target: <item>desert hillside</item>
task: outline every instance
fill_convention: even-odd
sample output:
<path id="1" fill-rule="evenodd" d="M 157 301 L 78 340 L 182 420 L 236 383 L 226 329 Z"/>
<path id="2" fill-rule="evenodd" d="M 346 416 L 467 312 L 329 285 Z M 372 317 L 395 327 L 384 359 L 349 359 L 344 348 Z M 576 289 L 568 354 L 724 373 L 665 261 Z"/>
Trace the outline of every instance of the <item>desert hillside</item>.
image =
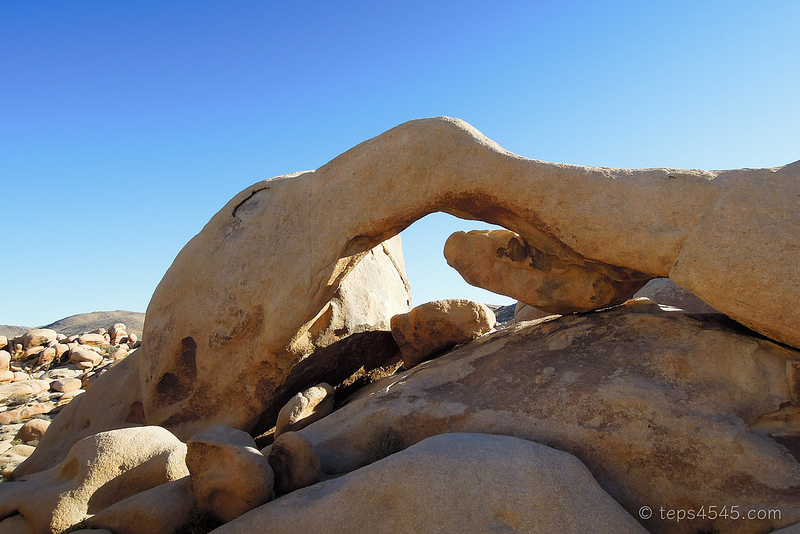
<path id="1" fill-rule="evenodd" d="M 95 330 L 99 328 L 106 328 L 116 323 L 123 323 L 127 326 L 130 333 L 134 333 L 141 337 L 145 314 L 141 312 L 135 312 L 120 310 L 114 311 L 100 311 L 78 314 L 63 318 L 47 325 L 40 326 L 35 328 L 50 329 L 67 336 L 79 334 Z M 0 336 L 5 336 L 9 338 L 20 336 L 33 328 L 31 327 L 7 325 L 0 325 Z"/>

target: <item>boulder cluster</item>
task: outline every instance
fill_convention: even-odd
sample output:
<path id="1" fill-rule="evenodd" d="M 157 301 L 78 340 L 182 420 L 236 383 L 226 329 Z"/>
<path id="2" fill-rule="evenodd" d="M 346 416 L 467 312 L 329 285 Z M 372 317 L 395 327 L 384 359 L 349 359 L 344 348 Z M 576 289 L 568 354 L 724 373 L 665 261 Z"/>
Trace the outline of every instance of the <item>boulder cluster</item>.
<path id="1" fill-rule="evenodd" d="M 800 162 L 780 168 L 706 172 L 669 169 L 627 170 L 572 166 L 529 160 L 510 154 L 460 120 L 442 118 L 408 122 L 356 147 L 316 170 L 266 180 L 239 193 L 185 246 L 163 278 L 149 304 L 140 348 L 98 369 L 126 338 L 110 331 L 71 339 L 33 332 L 10 342 L 8 379 L 25 378 L 1 387 L 54 388 L 58 366 L 95 374 L 91 386 L 64 406 L 43 434 L 32 425 L 23 435 L 38 436 L 38 444 L 0 486 L 0 532 L 152 532 L 285 533 L 323 529 L 327 532 L 606 532 L 791 534 L 800 523 L 800 320 L 795 310 L 800 293 L 800 209 Z M 459 298 L 412 305 L 398 232 L 432 210 L 488 221 L 509 229 L 453 234 L 444 246 L 445 259 L 469 282 L 519 299 L 513 320 L 500 323 L 491 307 Z"/>
<path id="2" fill-rule="evenodd" d="M 73 399 L 83 393 L 95 379 L 140 346 L 141 342 L 135 333 L 128 334 L 125 324 L 117 323 L 106 329 L 102 328 L 77 335 L 67 336 L 45 328 L 32 329 L 17 337 L 0 336 L 0 467 L 2 476 L 7 477 L 19 463 L 29 456 L 49 425 L 51 418 Z"/>

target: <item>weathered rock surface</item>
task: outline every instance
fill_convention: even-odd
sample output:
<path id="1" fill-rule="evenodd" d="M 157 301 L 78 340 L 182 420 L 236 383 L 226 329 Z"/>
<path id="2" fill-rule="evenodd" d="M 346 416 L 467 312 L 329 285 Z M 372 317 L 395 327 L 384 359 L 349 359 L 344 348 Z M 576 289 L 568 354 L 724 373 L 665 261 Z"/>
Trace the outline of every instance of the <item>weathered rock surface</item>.
<path id="1" fill-rule="evenodd" d="M 5 416 L 9 420 L 49 411 L 53 415 L 63 408 L 63 415 L 58 416 L 32 456 L 14 471 L 19 476 L 49 468 L 61 461 L 75 442 L 94 433 L 145 424 L 139 384 L 138 356 L 136 352 L 127 352 L 127 363 L 120 360 L 125 344 L 119 344 L 109 359 L 102 359 L 100 354 L 78 343 L 81 336 L 76 333 L 70 346 L 58 344 L 62 349 L 85 353 L 88 360 L 33 372 L 44 381 L 38 390 L 0 389 L 0 402 L 4 396 L 15 395 L 31 399 L 45 391 L 44 384 L 67 378 L 80 378 L 83 389 L 91 386 L 92 394 L 74 403 L 69 402 L 84 390 L 64 393 L 46 407 L 34 412 L 24 406 Z M 317 322 L 314 334 L 329 341 L 355 328 L 355 333 L 326 347 L 298 364 L 292 370 L 292 383 L 314 385 L 327 378 L 339 383 L 354 374 L 377 372 L 382 366 L 399 360 L 399 350 L 388 331 L 370 331 L 366 322 L 370 316 L 368 308 L 386 310 L 386 315 L 378 326 L 388 329 L 389 313 L 407 309 L 408 297 L 407 285 L 402 285 L 403 300 L 393 299 L 381 301 L 375 295 L 383 293 L 392 295 L 391 289 L 398 286 L 389 278 L 388 257 L 384 254 L 362 264 L 347 277 L 352 280 L 343 285 L 328 307 L 333 310 Z M 295 392 L 287 387 L 274 391 L 270 402 L 275 406 L 286 402 Z M 265 420 L 263 431 L 275 425 L 274 416 Z M 18 430 L 12 426 L 3 426 L 3 432 L 12 432 L 8 439 Z M 402 262 L 400 251 L 394 250 L 395 260 Z M 137 341 L 135 334 L 128 334 L 128 343 Z M 25 363 L 34 371 L 35 361 Z M 384 245 L 391 251 L 395 241 Z M 9 381 L 16 375 L 10 372 Z M 60 386 L 55 384 L 54 394 Z M 95 363 L 105 367 L 95 368 Z M 370 291 L 376 294 L 369 298 Z"/>
<path id="2" fill-rule="evenodd" d="M 89 363 L 91 367 L 95 366 L 102 362 L 102 356 L 94 351 L 81 347 L 77 347 L 70 350 L 69 355 L 69 361 L 72 363 L 81 363 L 85 362 Z"/>
<path id="3" fill-rule="evenodd" d="M 58 413 L 63 406 L 67 405 L 72 400 L 76 397 L 84 393 L 86 390 L 80 389 L 75 391 L 64 393 L 56 402 L 56 409 L 55 413 Z"/>
<path id="4" fill-rule="evenodd" d="M 444 254 L 449 265 L 457 270 L 468 283 L 515 298 L 540 310 L 553 314 L 564 314 L 590 311 L 624 302 L 645 284 L 648 278 L 643 275 L 641 280 L 619 281 L 602 272 L 566 261 L 557 256 L 537 249 L 518 234 L 507 230 L 475 230 L 468 232 L 456 232 L 449 237 L 445 245 Z"/>
<path id="5" fill-rule="evenodd" d="M 553 315 L 542 311 L 528 304 L 518 301 L 515 306 L 514 315 L 514 322 L 517 323 L 539 319 Z"/>
<path id="6" fill-rule="evenodd" d="M 128 334 L 126 325 L 123 323 L 115 323 L 108 331 L 110 338 L 111 344 L 116 345 L 122 342 L 123 338 L 127 338 Z"/>
<path id="7" fill-rule="evenodd" d="M 75 334 L 68 337 L 59 331 L 52 340 L 51 328 L 44 328 L 44 339 L 51 339 L 47 344 L 23 349 L 23 337 L 34 339 L 38 334 L 28 329 L 10 342 L 14 355 L 0 351 L 0 370 L 0 384 L 23 383 L 9 388 L 0 388 L 0 448 L 4 441 L 14 439 L 23 422 L 37 415 L 49 420 L 74 398 L 80 395 L 88 385 L 112 366 L 121 363 L 105 356 L 112 355 L 118 361 L 127 356 L 130 346 L 122 341 L 130 338 L 121 338 L 118 346 L 106 345 L 102 347 L 79 344 L 81 337 L 90 343 L 97 340 L 99 335 L 105 342 L 101 328 L 92 333 Z M 73 444 L 80 439 L 97 432 L 130 426 L 125 420 L 125 415 L 112 425 L 104 424 L 97 427 L 83 427 L 66 442 L 57 443 L 57 450 L 47 450 L 52 441 L 45 440 L 45 451 L 35 457 L 40 459 L 49 457 L 47 467 L 51 467 L 62 460 Z M 64 426 L 71 426 L 76 420 L 62 421 L 50 432 L 64 437 Z M 117 404 L 114 399 L 124 394 L 124 389 L 105 392 L 112 407 Z M 141 405 L 139 401 L 137 425 L 144 424 Z M 4 463 L 4 472 L 9 473 L 16 466 L 10 461 Z M 80 324 L 79 315 L 64 321 L 76 320 L 72 326 Z M 106 400 L 95 407 L 96 412 L 102 410 Z M 88 316 L 107 316 L 105 312 L 97 312 Z M 108 422 L 108 417 L 102 415 L 98 420 Z M 68 356 L 71 351 L 74 360 L 70 362 Z M 83 419 L 80 424 L 88 424 Z M 119 312 L 110 312 L 112 316 Z"/>
<path id="8" fill-rule="evenodd" d="M 186 446 L 166 430 L 159 427 L 142 427 L 100 433 L 82 440 L 74 445 L 62 463 L 50 469 L 0 485 L 0 532 L 59 533 L 71 528 L 88 517 L 126 498 L 159 485 L 189 475 L 185 464 Z"/>
<path id="9" fill-rule="evenodd" d="M 217 425 L 193 437 L 187 443 L 188 451 L 186 462 L 190 473 L 192 494 L 198 510 L 225 522 L 229 521 L 254 508 L 268 501 L 273 491 L 273 473 L 267 460 L 255 446 L 254 440 L 246 433 L 238 429 Z"/>
<path id="10" fill-rule="evenodd" d="M 56 340 L 57 334 L 54 330 L 48 329 L 34 329 L 30 330 L 19 338 L 19 342 L 23 345 L 23 349 L 28 349 L 34 347 L 43 346 Z"/>
<path id="11" fill-rule="evenodd" d="M 462 343 L 470 341 L 491 330 L 495 324 L 495 315 L 486 305 L 465 299 L 445 299 L 426 303 L 416 307 L 407 313 L 395 315 L 391 320 L 392 335 L 400 348 L 405 368 L 410 368 L 421 362 Z"/>
<path id="12" fill-rule="evenodd" d="M 781 529 L 776 530 L 771 533 L 773 534 L 800 534 L 800 523 Z"/>
<path id="13" fill-rule="evenodd" d="M 277 494 L 285 494 L 318 482 L 321 474 L 320 463 L 310 443 L 304 438 L 295 432 L 286 432 L 277 437 L 275 441 L 269 449 L 268 460 L 274 474 L 274 487 Z"/>
<path id="14" fill-rule="evenodd" d="M 14 438 L 19 440 L 24 444 L 29 444 L 32 442 L 38 442 L 44 434 L 50 424 L 50 421 L 39 419 L 32 419 L 23 425 Z"/>
<path id="15" fill-rule="evenodd" d="M 82 385 L 103 385 L 89 405 L 86 393 L 65 407 L 28 462 L 28 472 L 57 461 L 84 434 L 150 421 L 163 424 L 186 436 L 220 421 L 246 429 L 273 422 L 277 411 L 292 394 L 325 379 L 307 370 L 325 368 L 325 355 L 352 349 L 355 336 L 368 333 L 411 305 L 401 262 L 387 239 L 430 211 L 441 211 L 507 226 L 504 246 L 459 247 L 447 257 L 465 260 L 459 269 L 505 291 L 535 277 L 534 296 L 560 312 L 585 311 L 616 302 L 645 279 L 668 276 L 722 312 L 774 339 L 800 347 L 798 255 L 800 162 L 780 168 L 731 171 L 626 170 L 569 166 L 527 160 L 506 152 L 461 121 L 440 118 L 409 122 L 352 149 L 318 170 L 261 182 L 237 195 L 181 252 L 152 299 L 144 352 L 122 371 L 83 375 Z M 734 499 L 743 507 L 781 509 L 781 519 L 758 523 L 695 522 L 682 525 L 648 520 L 653 532 L 720 528 L 724 531 L 762 532 L 800 519 L 798 463 L 778 442 L 800 455 L 800 366 L 797 352 L 754 336 L 718 319 L 669 314 L 640 303 L 611 312 L 547 321 L 509 330 L 469 345 L 364 392 L 341 411 L 302 430 L 329 472 L 347 472 L 435 433 L 466 430 L 518 435 L 566 449 L 586 463 L 606 490 L 634 514 L 642 504 L 681 508 Z M 59 356 L 59 336 L 40 342 L 32 335 L 9 342 L 14 363 L 1 379 L 38 379 Z M 0 419 L 17 430 L 35 405 L 49 410 L 56 398 L 42 391 L 25 406 L 3 405 Z M 100 328 L 82 341 L 104 347 L 113 339 Z M 24 528 L 29 516 L 18 514 L 5 519 L 6 528 Z M 0 503 L 19 484 L 0 486 Z M 89 359 L 75 362 L 75 369 L 95 366 Z M 218 372 L 217 362 L 231 363 L 226 375 Z M 71 353 L 82 336 L 69 337 Z"/>
<path id="16" fill-rule="evenodd" d="M 81 388 L 82 384 L 81 380 L 77 378 L 64 378 L 55 380 L 50 383 L 50 388 L 56 391 L 64 393 L 75 391 Z"/>
<path id="17" fill-rule="evenodd" d="M 159 285 L 147 310 L 141 371 L 144 411 L 148 423 L 164 425 L 185 438 L 216 423 L 251 430 L 260 422 L 262 429 L 274 426 L 279 411 L 293 394 L 327 379 L 304 371 L 323 358 L 329 366 L 332 354 L 318 349 L 333 346 L 348 335 L 388 329 L 391 316 L 409 310 L 411 296 L 405 276 L 399 237 L 358 254 L 364 261 L 342 266 L 331 280 L 323 280 L 303 258 L 308 247 L 283 249 L 291 243 L 300 244 L 292 234 L 292 225 L 303 208 L 283 222 L 273 219 L 259 196 L 236 208 L 243 201 L 237 196 L 233 205 L 229 204 L 185 247 Z M 266 227 L 274 228 L 266 233 L 289 231 L 281 245 L 267 253 L 250 247 Z M 218 288 L 235 285 L 239 290 L 207 291 L 209 283 Z M 217 373 L 217 362 L 226 361 L 227 373 Z M 313 284 L 302 289 L 294 285 L 300 279 Z M 322 289 L 330 284 L 337 286 L 330 293 Z M 245 272 L 261 272 L 264 276 L 247 276 Z M 287 263 L 282 254 L 290 254 L 294 259 Z M 318 295 L 326 298 L 314 308 Z M 192 313 L 183 307 L 191 302 Z M 342 380 L 361 366 L 360 362 Z"/>
<path id="18" fill-rule="evenodd" d="M 298 393 L 283 407 L 279 413 L 274 434 L 276 438 L 285 432 L 298 430 L 331 413 L 334 406 L 334 388 L 326 383 L 322 383 Z"/>
<path id="19" fill-rule="evenodd" d="M 165 483 L 131 496 L 108 507 L 89 518 L 85 521 L 86 525 L 95 528 L 105 528 L 112 532 L 120 534 L 140 534 L 171 533 L 189 523 L 194 509 L 189 476 Z"/>
<path id="20" fill-rule="evenodd" d="M 15 469 L 14 476 L 19 477 L 50 468 L 62 461 L 72 446 L 80 440 L 97 433 L 122 428 L 145 425 L 139 386 L 138 350 L 115 365 L 106 373 L 99 377 L 87 392 L 75 398 L 61 410 L 50 426 L 32 455 Z"/>
<path id="21" fill-rule="evenodd" d="M 739 331 L 724 323 L 676 312 L 664 312 L 656 305 L 642 301 L 598 313 L 566 316 L 550 321 L 519 325 L 484 337 L 413 369 L 368 386 L 343 408 L 298 432 L 311 442 L 327 474 L 349 472 L 375 459 L 375 450 L 398 449 L 444 432 L 476 432 L 512 435 L 532 440 L 575 454 L 592 472 L 602 487 L 633 515 L 644 505 L 684 509 L 735 500 L 741 508 L 782 509 L 782 520 L 752 523 L 729 521 L 670 523 L 653 518 L 644 523 L 651 532 L 696 532 L 713 526 L 724 532 L 765 532 L 800 520 L 800 463 L 765 432 L 751 430 L 748 425 L 784 407 L 792 398 L 786 375 L 786 362 L 800 357 L 800 352 Z"/>
<path id="22" fill-rule="evenodd" d="M 35 396 L 49 389 L 50 383 L 45 380 L 32 379 L 23 381 L 15 382 L 11 384 L 0 386 L 0 399 L 4 399 L 10 397 L 18 395 L 26 395 Z"/>
<path id="23" fill-rule="evenodd" d="M 79 336 L 77 341 L 82 345 L 98 346 L 98 347 L 109 344 L 103 335 L 96 333 L 87 333 Z"/>
<path id="24" fill-rule="evenodd" d="M 634 298 L 646 297 L 660 304 L 679 308 L 689 313 L 720 313 L 690 292 L 682 288 L 669 278 L 659 278 L 650 281 L 632 297 Z"/>
<path id="25" fill-rule="evenodd" d="M 648 298 L 659 304 L 675 307 L 690 313 L 719 313 L 719 312 L 688 291 L 682 288 L 669 278 L 658 278 L 649 281 L 631 297 L 632 299 L 643 298 Z M 522 302 L 518 302 L 515 308 L 514 318 L 516 322 L 536 320 L 553 314 L 548 313 Z"/>
<path id="26" fill-rule="evenodd" d="M 36 415 L 44 414 L 50 412 L 52 408 L 52 405 L 38 402 L 34 402 L 15 408 L 9 409 L 0 413 L 0 424 L 6 425 L 25 421 Z"/>
<path id="27" fill-rule="evenodd" d="M 18 464 L 31 455 L 34 450 L 34 446 L 23 444 L 14 445 L 6 449 L 0 456 L 0 473 L 3 477 L 7 477 L 10 473 Z"/>
<path id="28" fill-rule="evenodd" d="M 55 359 L 57 355 L 57 350 L 55 346 L 51 347 L 47 347 L 39 354 L 39 358 L 37 362 L 37 366 L 51 364 Z"/>
<path id="29" fill-rule="evenodd" d="M 413 532 L 527 532 L 544 534 L 554 532 L 590 532 L 645 533 L 644 529 L 599 486 L 585 466 L 572 455 L 532 442 L 512 437 L 474 434 L 447 434 L 427 439 L 406 450 L 341 477 L 299 490 L 267 504 L 213 531 L 217 534 L 313 532 L 325 525 L 324 531 L 332 533 L 370 532 L 378 533 Z"/>
<path id="30" fill-rule="evenodd" d="M 495 315 L 497 323 L 496 326 L 507 326 L 501 323 L 509 323 L 513 322 L 515 308 L 515 304 L 504 305 L 500 305 L 486 304 L 492 310 Z"/>
<path id="31" fill-rule="evenodd" d="M 23 360 L 30 360 L 39 355 L 48 348 L 45 346 L 31 346 L 23 351 L 21 358 Z"/>

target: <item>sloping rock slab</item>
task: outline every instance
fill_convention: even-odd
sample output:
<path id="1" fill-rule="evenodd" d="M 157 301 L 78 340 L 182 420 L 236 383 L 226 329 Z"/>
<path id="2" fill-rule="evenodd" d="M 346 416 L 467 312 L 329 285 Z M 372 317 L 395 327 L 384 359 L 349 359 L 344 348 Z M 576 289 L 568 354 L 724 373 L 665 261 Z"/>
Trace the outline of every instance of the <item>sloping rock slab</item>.
<path id="1" fill-rule="evenodd" d="M 406 450 L 344 476 L 302 489 L 260 507 L 213 531 L 217 534 L 324 532 L 330 533 L 521 532 L 547 534 L 554 532 L 596 532 L 601 526 L 603 531 L 622 534 L 647 532 L 603 491 L 585 467 L 573 456 L 536 443 L 511 437 L 474 434 L 446 434 L 430 438 Z"/>

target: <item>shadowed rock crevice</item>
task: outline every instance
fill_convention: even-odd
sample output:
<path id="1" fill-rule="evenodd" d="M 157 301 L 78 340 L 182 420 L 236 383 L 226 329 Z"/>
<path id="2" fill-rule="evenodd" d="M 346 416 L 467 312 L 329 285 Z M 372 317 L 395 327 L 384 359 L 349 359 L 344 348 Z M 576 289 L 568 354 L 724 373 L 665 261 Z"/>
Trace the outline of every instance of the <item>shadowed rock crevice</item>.
<path id="1" fill-rule="evenodd" d="M 294 366 L 285 382 L 294 386 L 290 388 L 285 385 L 263 390 L 266 407 L 251 433 L 256 436 L 274 427 L 280 410 L 297 392 L 325 381 L 335 385 L 342 384 L 359 372 L 366 374 L 379 368 L 399 362 L 401 357 L 400 350 L 389 331 L 364 331 L 351 333 L 349 336 L 320 349 Z"/>
<path id="2" fill-rule="evenodd" d="M 245 222 L 252 214 L 256 212 L 260 203 L 268 201 L 269 193 L 269 186 L 265 186 L 261 189 L 256 189 L 250 192 L 250 194 L 235 207 L 232 212 L 232 217 L 239 222 Z"/>

